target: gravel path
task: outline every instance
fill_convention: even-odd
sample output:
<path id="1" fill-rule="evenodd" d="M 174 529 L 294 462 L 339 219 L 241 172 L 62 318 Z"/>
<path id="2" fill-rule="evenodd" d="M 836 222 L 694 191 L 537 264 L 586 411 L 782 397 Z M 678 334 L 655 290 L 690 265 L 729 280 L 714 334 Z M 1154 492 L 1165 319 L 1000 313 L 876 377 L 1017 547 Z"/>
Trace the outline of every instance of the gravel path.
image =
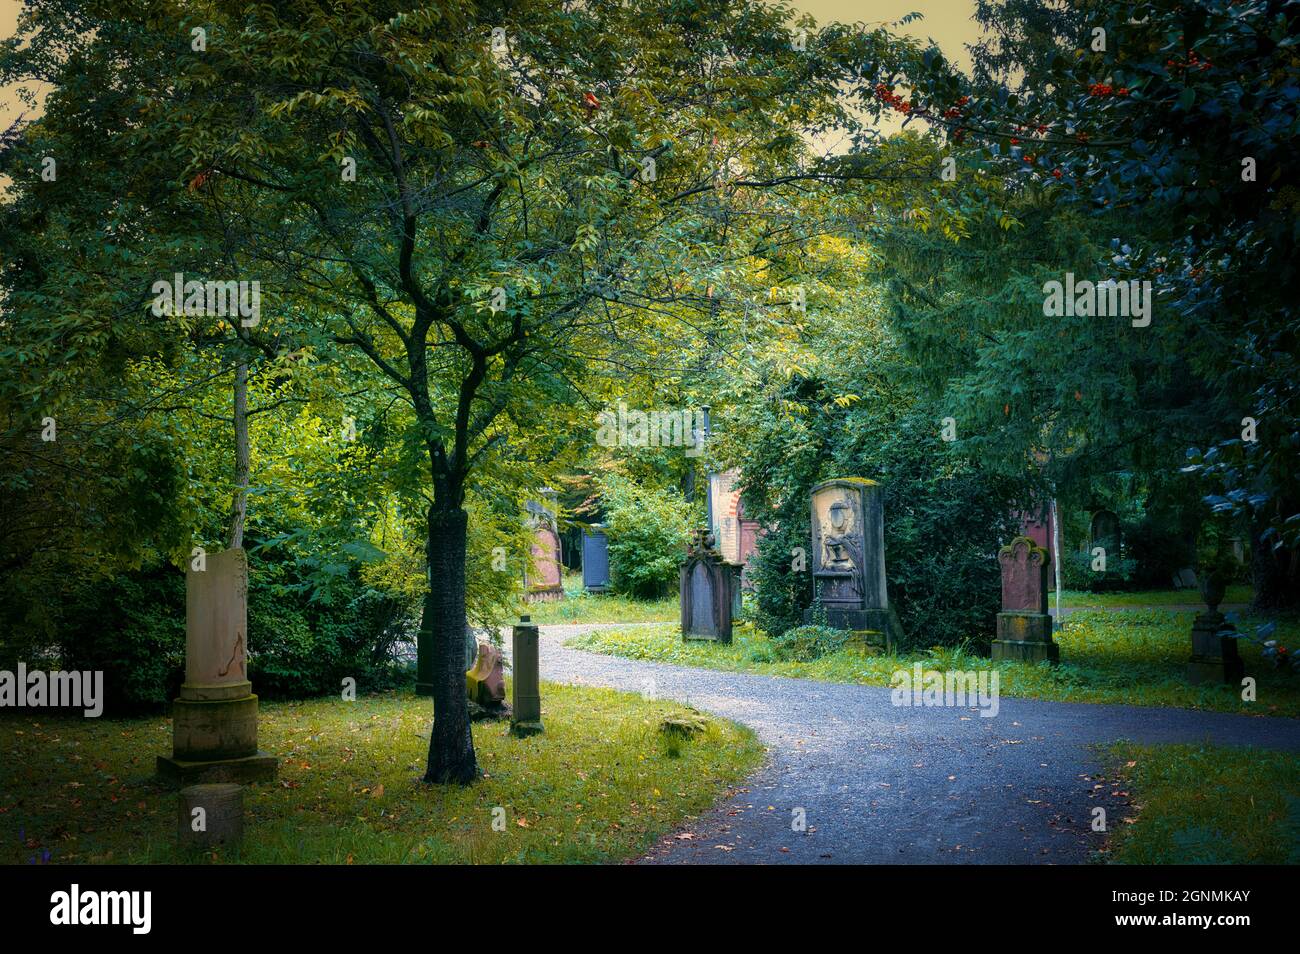
<path id="1" fill-rule="evenodd" d="M 1002 697 L 997 717 L 983 718 L 976 709 L 894 707 L 887 688 L 723 672 L 630 660 L 566 648 L 563 641 L 594 626 L 542 626 L 541 666 L 544 680 L 656 693 L 729 718 L 753 728 L 770 750 L 766 765 L 726 801 L 653 849 L 643 861 L 650 863 L 1079 863 L 1103 838 L 1090 830 L 1093 806 L 1106 807 L 1109 825 L 1121 824 L 1126 798 L 1112 797 L 1110 785 L 1093 789 L 1100 767 L 1087 745 L 1123 739 L 1144 743 L 1207 742 L 1300 751 L 1300 721 L 1173 709 L 1065 703 Z M 792 830 L 801 809 L 807 831 Z"/>

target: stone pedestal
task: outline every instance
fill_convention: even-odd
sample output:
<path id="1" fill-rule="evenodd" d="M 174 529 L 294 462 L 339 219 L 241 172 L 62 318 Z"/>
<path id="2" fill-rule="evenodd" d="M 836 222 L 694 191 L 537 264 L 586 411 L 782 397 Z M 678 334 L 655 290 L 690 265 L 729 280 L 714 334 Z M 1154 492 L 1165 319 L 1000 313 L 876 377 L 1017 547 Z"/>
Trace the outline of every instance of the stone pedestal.
<path id="1" fill-rule="evenodd" d="M 688 544 L 687 556 L 680 569 L 680 628 L 684 640 L 706 640 L 730 644 L 732 638 L 732 626 L 738 580 L 737 568 L 725 561 L 715 547 L 715 537 L 706 529 L 697 529 Z"/>
<path id="2" fill-rule="evenodd" d="M 1002 572 L 1002 610 L 997 617 L 997 634 L 991 648 L 992 659 L 1031 662 L 1059 662 L 1059 646 L 1052 640 L 1053 622 L 1047 611 L 1047 580 L 1050 557 L 1045 549 L 1036 545 L 1030 538 L 1021 536 L 1000 549 L 998 557 Z"/>
<path id="3" fill-rule="evenodd" d="M 829 626 L 839 629 L 880 632 L 891 652 L 900 644 L 903 634 L 896 614 L 890 611 L 886 588 L 883 523 L 883 487 L 877 482 L 862 478 L 842 478 L 822 482 L 811 491 L 812 560 L 811 566 L 817 598 Z M 815 607 L 804 612 L 805 623 L 815 622 Z"/>
<path id="4" fill-rule="evenodd" d="M 257 698 L 246 675 L 247 593 L 247 561 L 242 548 L 207 555 L 205 569 L 187 571 L 186 678 L 173 705 L 173 755 L 157 757 L 158 777 L 173 784 L 236 783 L 275 779 L 277 764 L 274 757 L 257 749 Z"/>
<path id="5" fill-rule="evenodd" d="M 1239 654 L 1236 637 L 1219 635 L 1234 629 L 1216 609 L 1197 615 L 1193 623 L 1192 636 L 1192 655 L 1188 663 L 1187 674 L 1188 681 L 1193 684 L 1220 682 L 1240 687 L 1244 672 L 1244 663 Z"/>
<path id="6" fill-rule="evenodd" d="M 512 632 L 512 666 L 513 670 L 511 732 L 519 737 L 543 732 L 540 692 L 539 657 L 539 631 L 537 626 L 532 624 L 528 616 L 523 616 L 520 623 L 514 626 Z"/>
<path id="7" fill-rule="evenodd" d="M 182 788 L 178 796 L 178 839 L 182 848 L 207 849 L 222 845 L 230 847 L 236 846 L 241 842 L 243 833 L 243 786 L 236 784 L 199 784 Z"/>

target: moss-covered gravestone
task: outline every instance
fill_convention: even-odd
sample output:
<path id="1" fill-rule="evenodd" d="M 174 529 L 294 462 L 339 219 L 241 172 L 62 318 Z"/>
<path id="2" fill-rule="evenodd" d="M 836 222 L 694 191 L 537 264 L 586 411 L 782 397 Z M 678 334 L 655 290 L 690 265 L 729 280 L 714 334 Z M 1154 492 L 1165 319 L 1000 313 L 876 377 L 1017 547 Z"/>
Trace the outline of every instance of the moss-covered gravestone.
<path id="1" fill-rule="evenodd" d="M 1029 537 L 1020 536 L 999 550 L 998 558 L 1002 573 L 1002 610 L 997 617 L 997 637 L 992 644 L 992 659 L 1035 662 L 1046 660 L 1055 663 L 1059 661 L 1059 646 L 1052 641 L 1053 620 L 1047 611 L 1047 576 L 1050 559 L 1046 550 L 1036 545 Z"/>
<path id="2" fill-rule="evenodd" d="M 525 590 L 524 597 L 527 602 L 547 602 L 563 600 L 565 596 L 563 586 L 561 554 L 561 546 L 555 512 L 556 505 L 553 492 L 547 492 L 547 504 L 530 501 L 527 505 L 528 516 L 527 520 L 533 536 L 529 562 L 525 572 Z"/>
<path id="3" fill-rule="evenodd" d="M 811 568 L 818 605 L 804 612 L 805 623 L 818 623 L 818 612 L 824 614 L 826 624 L 833 628 L 878 635 L 879 640 L 891 648 L 902 641 L 902 631 L 897 616 L 890 609 L 887 596 L 884 549 L 883 485 L 865 478 L 838 478 L 818 484 L 811 490 L 811 515 L 812 537 Z"/>
<path id="4" fill-rule="evenodd" d="M 158 777 L 175 784 L 240 783 L 275 779 L 277 764 L 275 757 L 258 750 L 258 702 L 246 673 L 248 560 L 242 548 L 206 555 L 198 570 L 192 565 L 187 574 L 186 676 L 173 707 L 173 755 L 157 757 Z"/>
<path id="5" fill-rule="evenodd" d="M 725 560 L 715 546 L 715 537 L 709 530 L 701 528 L 695 531 L 688 545 L 686 558 L 680 569 L 680 628 L 684 640 L 709 640 L 725 643 L 731 643 L 732 633 L 734 588 L 739 581 L 734 566 Z"/>

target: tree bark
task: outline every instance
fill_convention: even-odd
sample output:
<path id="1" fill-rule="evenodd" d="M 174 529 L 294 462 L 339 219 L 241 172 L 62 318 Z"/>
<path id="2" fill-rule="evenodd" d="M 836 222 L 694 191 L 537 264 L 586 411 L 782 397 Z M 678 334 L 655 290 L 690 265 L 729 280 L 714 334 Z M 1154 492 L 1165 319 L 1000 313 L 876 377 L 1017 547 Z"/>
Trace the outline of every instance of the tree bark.
<path id="1" fill-rule="evenodd" d="M 468 715 L 465 673 L 469 663 L 465 658 L 466 634 L 466 608 L 465 571 L 468 516 L 458 502 L 449 502 L 437 494 L 428 512 L 427 556 L 430 569 L 430 585 L 426 596 L 421 627 L 431 645 L 434 717 L 424 782 L 468 784 L 479 777 Z"/>
<path id="2" fill-rule="evenodd" d="M 235 438 L 235 489 L 233 497 L 229 549 L 241 548 L 246 517 L 247 499 L 251 468 L 248 417 L 248 366 L 245 358 L 242 354 L 235 373 L 233 418 Z"/>

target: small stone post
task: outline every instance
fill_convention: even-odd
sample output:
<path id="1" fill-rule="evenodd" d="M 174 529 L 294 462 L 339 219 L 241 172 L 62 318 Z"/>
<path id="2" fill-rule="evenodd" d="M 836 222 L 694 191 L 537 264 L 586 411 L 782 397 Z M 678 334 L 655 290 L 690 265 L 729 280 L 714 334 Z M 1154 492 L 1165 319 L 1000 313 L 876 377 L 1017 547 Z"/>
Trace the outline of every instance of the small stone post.
<path id="1" fill-rule="evenodd" d="M 520 737 L 544 732 L 541 716 L 539 662 L 539 628 L 530 622 L 530 616 L 524 615 L 512 630 L 512 658 L 513 674 L 511 732 Z"/>
<path id="2" fill-rule="evenodd" d="M 243 836 L 243 786 L 231 783 L 194 785 L 181 789 L 178 798 L 178 838 L 181 848 L 206 849 L 219 845 L 238 846 Z"/>

